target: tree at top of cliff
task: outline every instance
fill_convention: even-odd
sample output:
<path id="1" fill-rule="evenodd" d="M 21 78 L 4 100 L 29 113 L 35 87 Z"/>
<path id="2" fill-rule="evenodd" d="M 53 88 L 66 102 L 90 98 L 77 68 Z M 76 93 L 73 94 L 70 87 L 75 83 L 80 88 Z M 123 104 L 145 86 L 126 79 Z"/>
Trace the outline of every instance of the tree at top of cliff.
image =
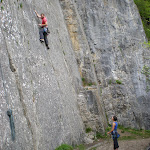
<path id="1" fill-rule="evenodd" d="M 136 4 L 139 10 L 139 12 L 141 16 L 143 23 L 143 24 L 147 38 L 148 38 L 149 41 L 150 39 L 150 1 L 148 0 L 134 0 L 134 1 Z"/>
<path id="2" fill-rule="evenodd" d="M 141 17 L 146 19 L 149 18 L 150 18 L 150 1 L 148 0 L 134 0 L 139 10 Z"/>

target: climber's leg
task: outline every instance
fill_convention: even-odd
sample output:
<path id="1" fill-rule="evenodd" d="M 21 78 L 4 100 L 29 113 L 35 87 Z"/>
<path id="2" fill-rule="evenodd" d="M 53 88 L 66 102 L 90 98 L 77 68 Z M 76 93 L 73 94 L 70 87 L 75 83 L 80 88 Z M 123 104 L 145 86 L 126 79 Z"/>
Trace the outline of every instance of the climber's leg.
<path id="1" fill-rule="evenodd" d="M 40 28 L 39 32 L 40 36 L 40 41 L 43 42 L 44 42 L 44 28 Z"/>
<path id="2" fill-rule="evenodd" d="M 45 31 L 44 33 L 44 37 L 45 45 L 48 45 L 47 33 Z"/>
<path id="3" fill-rule="evenodd" d="M 48 50 L 49 48 L 48 43 L 47 34 L 48 33 L 44 32 L 44 38 L 45 44 L 47 48 Z"/>

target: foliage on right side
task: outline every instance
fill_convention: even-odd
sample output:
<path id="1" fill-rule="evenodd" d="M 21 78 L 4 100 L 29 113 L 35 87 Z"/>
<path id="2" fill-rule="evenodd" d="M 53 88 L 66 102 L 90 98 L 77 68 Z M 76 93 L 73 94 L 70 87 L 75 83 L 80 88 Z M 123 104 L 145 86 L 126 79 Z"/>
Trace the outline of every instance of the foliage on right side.
<path id="1" fill-rule="evenodd" d="M 150 42 L 150 1 L 148 0 L 134 0 L 134 1 L 137 6 L 139 10 L 139 14 L 140 13 L 143 24 L 144 29 L 147 37 Z"/>

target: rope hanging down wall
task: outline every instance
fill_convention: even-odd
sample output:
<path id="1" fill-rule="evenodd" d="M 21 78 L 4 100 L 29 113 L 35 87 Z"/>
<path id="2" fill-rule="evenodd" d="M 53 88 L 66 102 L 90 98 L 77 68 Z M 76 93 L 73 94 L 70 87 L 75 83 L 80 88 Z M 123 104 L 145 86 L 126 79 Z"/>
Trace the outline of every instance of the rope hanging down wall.
<path id="1" fill-rule="evenodd" d="M 15 139 L 15 129 L 14 120 L 13 116 L 12 111 L 10 108 L 10 107 L 7 95 L 6 90 L 5 84 L 4 81 L 4 76 L 3 75 L 1 63 L 0 64 L 0 72 L 3 84 L 4 94 L 5 92 L 5 99 L 9 109 L 8 108 L 7 114 L 9 118 L 10 121 L 11 135 L 13 142 Z"/>

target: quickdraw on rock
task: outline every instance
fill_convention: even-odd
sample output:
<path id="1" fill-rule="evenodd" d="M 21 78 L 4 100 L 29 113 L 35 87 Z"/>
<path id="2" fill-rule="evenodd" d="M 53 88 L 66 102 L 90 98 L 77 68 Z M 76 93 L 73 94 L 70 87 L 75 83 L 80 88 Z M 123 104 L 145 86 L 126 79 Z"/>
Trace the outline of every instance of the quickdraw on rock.
<path id="1" fill-rule="evenodd" d="M 7 113 L 8 117 L 9 115 L 10 122 L 11 134 L 13 142 L 15 139 L 15 128 L 14 121 L 12 113 L 12 110 L 8 110 Z"/>
<path id="2" fill-rule="evenodd" d="M 7 112 L 8 118 L 9 116 L 10 124 L 11 131 L 11 135 L 13 142 L 15 139 L 15 128 L 13 116 L 12 111 L 10 108 L 8 99 L 7 98 L 6 90 L 4 82 L 4 77 L 3 76 L 1 62 L 0 64 L 0 71 L 3 83 L 3 86 L 5 94 L 5 99 L 9 109 Z"/>

